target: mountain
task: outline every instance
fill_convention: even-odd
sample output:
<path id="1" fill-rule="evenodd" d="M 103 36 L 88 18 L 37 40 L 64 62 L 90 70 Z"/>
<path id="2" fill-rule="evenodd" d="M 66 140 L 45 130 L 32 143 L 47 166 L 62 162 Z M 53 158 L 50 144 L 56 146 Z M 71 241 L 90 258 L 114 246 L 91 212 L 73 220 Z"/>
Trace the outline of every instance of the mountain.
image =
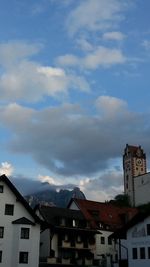
<path id="1" fill-rule="evenodd" d="M 43 191 L 39 191 L 25 197 L 26 199 L 32 207 L 40 203 L 43 204 L 49 205 L 62 207 L 66 207 L 72 197 L 74 198 L 85 199 L 85 196 L 83 192 L 77 187 L 76 186 L 73 190 L 61 189 L 61 190 L 57 192 L 57 191 L 50 188 Z"/>

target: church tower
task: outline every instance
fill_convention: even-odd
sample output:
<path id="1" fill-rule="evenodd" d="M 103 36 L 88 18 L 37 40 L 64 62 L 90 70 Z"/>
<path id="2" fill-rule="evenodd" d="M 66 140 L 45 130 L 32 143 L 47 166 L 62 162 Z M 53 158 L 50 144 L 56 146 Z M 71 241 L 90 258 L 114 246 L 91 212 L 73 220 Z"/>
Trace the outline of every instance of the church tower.
<path id="1" fill-rule="evenodd" d="M 127 144 L 124 151 L 123 160 L 124 179 L 124 193 L 129 196 L 130 202 L 133 207 L 135 205 L 134 182 L 134 178 L 137 176 L 145 174 L 147 172 L 146 165 L 146 155 L 141 147 L 142 146 L 135 146 L 129 145 Z"/>

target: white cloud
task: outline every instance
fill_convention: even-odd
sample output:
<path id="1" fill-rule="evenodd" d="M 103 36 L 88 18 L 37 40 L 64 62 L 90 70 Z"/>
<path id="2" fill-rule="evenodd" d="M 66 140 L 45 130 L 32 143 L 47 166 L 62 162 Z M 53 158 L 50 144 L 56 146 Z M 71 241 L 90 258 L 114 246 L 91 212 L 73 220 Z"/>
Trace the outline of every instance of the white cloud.
<path id="1" fill-rule="evenodd" d="M 120 41 L 124 40 L 126 36 L 122 33 L 120 32 L 115 31 L 113 32 L 107 32 L 103 34 L 103 39 L 106 40 L 111 40 Z"/>
<path id="2" fill-rule="evenodd" d="M 100 67 L 109 67 L 113 65 L 120 64 L 122 64 L 126 62 L 126 57 L 125 57 L 120 49 L 111 48 L 107 48 L 102 46 L 99 46 L 93 51 L 89 53 L 84 57 L 79 58 L 79 57 L 71 55 L 67 55 L 61 56 L 57 58 L 57 63 L 64 66 L 77 66 L 82 68 L 91 69 L 96 69 Z"/>
<path id="3" fill-rule="evenodd" d="M 81 30 L 95 31 L 99 30 L 110 29 L 117 25 L 120 20 L 123 19 L 122 12 L 124 9 L 124 3 L 118 0 L 87 0 L 85 1 L 81 1 L 77 6 L 70 14 L 67 21 L 67 25 L 69 33 L 72 35 Z"/>
<path id="4" fill-rule="evenodd" d="M 43 183 L 47 182 L 52 185 L 56 185 L 57 186 L 61 184 L 57 181 L 56 182 L 56 178 L 51 177 L 47 175 L 46 176 L 40 175 L 38 175 L 38 180 L 39 180 Z"/>
<path id="5" fill-rule="evenodd" d="M 82 37 L 83 38 L 79 38 L 76 42 L 79 47 L 84 51 L 90 51 L 94 49 L 93 45 L 84 38 Z"/>
<path id="6" fill-rule="evenodd" d="M 112 199 L 117 195 L 122 193 L 123 191 L 123 173 L 119 171 L 115 171 L 111 170 L 113 171 L 108 171 L 106 172 L 107 173 L 101 174 L 99 178 L 85 178 L 80 180 L 79 186 L 86 196 L 87 199 L 89 199 L 97 201 L 104 201 Z"/>
<path id="7" fill-rule="evenodd" d="M 7 69 L 15 68 L 16 64 L 17 66 L 19 62 L 25 59 L 38 53 L 42 47 L 42 45 L 36 45 L 24 42 L 16 41 L 15 42 L 1 43 L 0 46 L 0 64 L 3 68 L 3 66 Z"/>
<path id="8" fill-rule="evenodd" d="M 103 115 L 112 116 L 119 116 L 123 113 L 127 113 L 127 103 L 123 100 L 114 97 L 108 96 L 99 96 L 96 101 L 96 105 L 97 109 L 103 113 Z"/>
<path id="9" fill-rule="evenodd" d="M 28 57 L 31 57 L 33 54 L 38 52 L 38 47 L 30 45 L 21 43 L 10 43 L 5 45 L 0 45 L 0 63 L 1 67 L 0 80 L 0 95 L 1 101 L 15 101 L 22 100 L 32 102 L 41 100 L 45 96 L 49 96 L 56 97 L 62 94 L 66 94 L 70 89 L 74 88 L 80 90 L 89 90 L 89 85 L 85 78 L 71 74 L 66 72 L 62 69 L 50 66 L 43 66 L 36 62 L 30 60 Z"/>
<path id="10" fill-rule="evenodd" d="M 87 68 L 91 69 L 95 69 L 99 67 L 100 66 L 110 66 L 112 65 L 125 63 L 126 59 L 124 55 L 122 54 L 121 50 L 117 49 L 111 49 L 100 46 L 95 52 L 88 55 L 87 56 L 84 60 L 84 64 L 83 65 Z"/>
<path id="11" fill-rule="evenodd" d="M 2 162 L 0 166 L 0 175 L 6 174 L 4 175 L 8 176 L 11 176 L 14 170 L 13 166 L 9 163 L 7 162 Z"/>
<path id="12" fill-rule="evenodd" d="M 150 40 L 144 40 L 142 43 L 142 45 L 146 50 L 150 50 Z"/>

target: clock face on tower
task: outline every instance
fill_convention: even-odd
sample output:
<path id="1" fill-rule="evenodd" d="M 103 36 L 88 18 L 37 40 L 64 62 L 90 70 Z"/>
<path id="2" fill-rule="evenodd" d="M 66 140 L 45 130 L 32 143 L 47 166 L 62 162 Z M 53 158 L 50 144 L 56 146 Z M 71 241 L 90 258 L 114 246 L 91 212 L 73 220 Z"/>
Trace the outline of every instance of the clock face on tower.
<path id="1" fill-rule="evenodd" d="M 139 166 L 143 165 L 142 164 L 142 159 L 137 159 L 136 161 L 136 165 Z"/>

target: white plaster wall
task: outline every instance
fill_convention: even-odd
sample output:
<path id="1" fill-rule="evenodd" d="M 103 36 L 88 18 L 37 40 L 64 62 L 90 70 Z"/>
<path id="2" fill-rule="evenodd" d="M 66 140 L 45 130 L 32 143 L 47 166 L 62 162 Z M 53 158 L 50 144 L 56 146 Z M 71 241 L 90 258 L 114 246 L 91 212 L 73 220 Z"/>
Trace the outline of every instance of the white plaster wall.
<path id="1" fill-rule="evenodd" d="M 100 259 L 102 254 L 106 255 L 110 254 L 113 256 L 113 260 L 117 251 L 115 247 L 113 240 L 111 245 L 108 244 L 108 238 L 111 234 L 113 232 L 100 230 L 100 232 L 103 234 L 96 234 L 96 244 L 95 259 Z M 105 239 L 105 244 L 101 244 L 101 237 L 104 237 Z"/>
<path id="2" fill-rule="evenodd" d="M 75 202 L 73 201 L 69 207 L 69 209 L 75 210 L 79 210 L 79 209 Z"/>
<path id="3" fill-rule="evenodd" d="M 11 222 L 22 217 L 25 217 L 32 221 L 33 221 L 33 218 L 19 201 L 17 201 L 15 196 L 6 184 L 0 181 L 0 185 L 4 185 L 4 192 L 0 194 L 0 226 L 4 226 L 4 238 L 0 239 L 0 248 L 3 252 L 2 259 L 2 263 L 0 263 L 0 267 L 20 267 L 24 266 L 31 267 L 36 267 L 38 266 L 39 258 L 39 251 L 40 229 L 40 225 L 31 226 L 29 225 L 15 225 Z M 28 264 L 19 264 L 19 252 L 20 250 L 29 252 L 29 260 Z M 20 239 L 20 228 L 22 227 L 29 227 L 31 228 L 30 235 L 30 239 L 26 240 Z M 5 210 L 5 204 L 14 204 L 14 214 L 13 216 L 4 214 Z"/>
<path id="4" fill-rule="evenodd" d="M 150 173 L 148 173 L 143 175 L 142 175 L 135 178 L 134 179 L 135 195 L 135 206 L 136 206 L 150 202 Z"/>
<path id="5" fill-rule="evenodd" d="M 150 265 L 150 259 L 148 259 L 147 248 L 150 247 L 150 236 L 147 235 L 146 229 L 146 225 L 149 224 L 150 224 L 150 217 L 149 217 L 143 221 L 144 222 L 139 223 L 135 226 L 128 230 L 127 235 L 127 239 L 129 258 L 129 267 L 149 267 Z M 146 257 L 146 259 L 140 259 L 140 255 L 139 253 L 140 247 L 145 247 Z M 132 248 L 137 248 L 138 250 L 138 256 L 139 258 L 135 260 L 136 259 L 132 259 Z M 139 233 L 139 232 L 143 233 L 141 235 L 141 237 L 133 237 L 133 232 L 135 232 L 135 231 Z M 145 231 L 144 230 L 145 228 Z M 144 233 L 145 232 L 145 235 Z"/>

